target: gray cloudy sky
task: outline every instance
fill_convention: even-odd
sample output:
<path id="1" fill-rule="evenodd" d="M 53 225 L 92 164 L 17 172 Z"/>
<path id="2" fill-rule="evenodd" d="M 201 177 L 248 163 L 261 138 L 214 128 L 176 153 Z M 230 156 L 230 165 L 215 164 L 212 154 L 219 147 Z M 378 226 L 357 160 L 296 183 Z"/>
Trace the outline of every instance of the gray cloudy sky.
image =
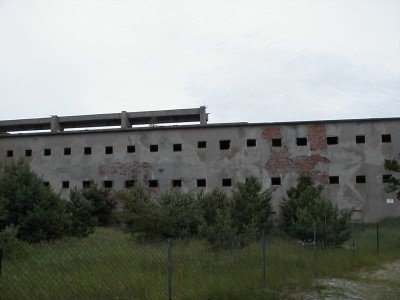
<path id="1" fill-rule="evenodd" d="M 211 122 L 247 121 L 252 122 L 349 118 L 388 117 L 400 116 L 400 0 L 357 0 L 323 0 L 269 1 L 201 0 L 162 1 L 70 0 L 0 0 L 0 119 L 44 117 L 54 114 L 63 115 L 183 108 L 207 106 Z"/>

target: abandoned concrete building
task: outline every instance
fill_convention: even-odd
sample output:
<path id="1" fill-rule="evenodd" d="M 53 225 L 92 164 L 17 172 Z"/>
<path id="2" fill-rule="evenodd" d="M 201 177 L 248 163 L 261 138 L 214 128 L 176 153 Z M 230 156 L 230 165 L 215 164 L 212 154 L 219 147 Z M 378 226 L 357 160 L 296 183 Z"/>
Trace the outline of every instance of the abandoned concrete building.
<path id="1" fill-rule="evenodd" d="M 105 188 L 122 189 L 138 184 L 145 185 L 154 196 L 169 188 L 181 188 L 185 190 L 211 189 L 218 188 L 228 192 L 238 183 L 251 176 L 258 178 L 265 188 L 273 188 L 273 210 L 277 211 L 288 187 L 293 186 L 299 173 L 308 172 L 319 183 L 324 185 L 325 196 L 338 205 L 340 209 L 349 209 L 353 211 L 353 218 L 365 222 L 376 221 L 385 217 L 400 216 L 400 203 L 394 199 L 395 195 L 384 192 L 384 186 L 393 174 L 384 169 L 384 158 L 395 158 L 400 152 L 400 118 L 310 121 L 270 123 L 231 123 L 209 124 L 205 107 L 191 109 L 88 115 L 0 121 L 0 162 L 5 163 L 22 158 L 57 192 L 67 198 L 71 187 L 85 188 L 92 181 Z M 182 125 L 183 121 L 191 124 Z"/>

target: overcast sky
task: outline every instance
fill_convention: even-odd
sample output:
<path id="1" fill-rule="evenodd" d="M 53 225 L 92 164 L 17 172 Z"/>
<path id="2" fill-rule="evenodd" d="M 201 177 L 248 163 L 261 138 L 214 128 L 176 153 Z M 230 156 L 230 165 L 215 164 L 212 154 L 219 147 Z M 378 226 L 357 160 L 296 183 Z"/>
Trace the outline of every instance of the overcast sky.
<path id="1" fill-rule="evenodd" d="M 239 121 L 258 122 L 400 116 L 400 0 L 362 0 L 354 1 L 314 0 L 277 1 L 191 0 L 174 1 L 58 0 L 0 0 L 0 119 L 7 119 L 115 112 L 185 108 L 207 106 L 210 122 L 228 122 Z"/>

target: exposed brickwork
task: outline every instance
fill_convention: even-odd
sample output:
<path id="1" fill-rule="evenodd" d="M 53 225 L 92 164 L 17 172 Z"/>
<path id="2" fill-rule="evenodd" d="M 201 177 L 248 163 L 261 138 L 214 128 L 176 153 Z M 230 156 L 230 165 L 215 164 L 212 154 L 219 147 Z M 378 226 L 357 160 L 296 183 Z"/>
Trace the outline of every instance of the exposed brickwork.
<path id="1" fill-rule="evenodd" d="M 151 163 L 145 162 L 141 163 L 136 161 L 135 162 L 123 164 L 119 163 L 105 165 L 101 165 L 99 168 L 99 172 L 103 177 L 105 174 L 120 175 L 128 176 L 133 174 L 135 170 L 142 169 L 148 169 L 152 167 Z"/>
<path id="2" fill-rule="evenodd" d="M 323 163 L 325 164 L 329 162 L 329 159 L 318 154 L 309 156 L 298 156 L 292 159 L 291 159 L 284 153 L 272 153 L 270 158 L 265 166 L 267 171 L 273 176 L 277 176 L 281 174 L 285 173 L 289 171 L 295 171 L 301 173 L 303 172 L 312 174 L 315 168 L 318 163 Z"/>
<path id="3" fill-rule="evenodd" d="M 321 123 L 322 124 L 319 124 L 311 125 L 308 130 L 308 138 L 310 142 L 310 150 L 313 151 L 321 150 L 322 151 L 327 150 L 326 137 L 326 130 L 325 125 Z"/>
<path id="4" fill-rule="evenodd" d="M 281 136 L 280 127 L 276 126 L 269 126 L 271 127 L 266 127 L 262 132 L 262 138 L 266 140 L 269 140 L 277 138 L 281 138 Z"/>
<path id="5" fill-rule="evenodd" d="M 328 180 L 328 173 L 315 170 L 318 164 L 328 164 L 329 159 L 318 154 L 314 154 L 310 156 L 299 156 L 292 158 L 289 157 L 289 151 L 287 145 L 282 145 L 282 147 L 270 147 L 270 156 L 268 161 L 265 166 L 265 168 L 269 173 L 271 177 L 280 176 L 288 172 L 301 173 L 308 173 L 317 181 L 321 183 L 326 183 Z M 326 150 L 326 127 L 322 124 L 311 125 L 308 131 L 308 138 L 310 142 L 310 151 L 322 150 Z M 281 132 L 279 127 L 274 126 L 264 128 L 262 134 L 262 138 L 269 141 L 275 138 L 281 138 Z"/>

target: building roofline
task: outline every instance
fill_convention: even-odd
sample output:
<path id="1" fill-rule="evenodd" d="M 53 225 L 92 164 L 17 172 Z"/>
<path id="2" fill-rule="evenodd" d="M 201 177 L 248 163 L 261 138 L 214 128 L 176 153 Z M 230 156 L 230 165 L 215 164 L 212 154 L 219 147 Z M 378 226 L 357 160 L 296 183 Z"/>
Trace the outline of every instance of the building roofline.
<path id="1" fill-rule="evenodd" d="M 326 124 L 335 123 L 344 123 L 367 122 L 397 121 L 400 121 L 400 117 L 392 117 L 388 118 L 376 118 L 354 119 L 319 120 L 305 121 L 296 121 L 274 122 L 264 122 L 252 123 L 244 122 L 222 123 L 209 123 L 205 125 L 194 124 L 186 125 L 149 126 L 144 126 L 127 128 L 123 128 L 89 129 L 52 132 L 42 132 L 6 133 L 0 134 L 0 138 L 13 137 L 40 136 L 55 136 L 64 135 L 87 134 L 112 133 L 115 132 L 133 132 L 144 131 L 167 130 L 175 130 L 216 128 L 233 127 L 245 127 L 268 126 L 285 126 L 302 125 L 322 123 Z"/>

